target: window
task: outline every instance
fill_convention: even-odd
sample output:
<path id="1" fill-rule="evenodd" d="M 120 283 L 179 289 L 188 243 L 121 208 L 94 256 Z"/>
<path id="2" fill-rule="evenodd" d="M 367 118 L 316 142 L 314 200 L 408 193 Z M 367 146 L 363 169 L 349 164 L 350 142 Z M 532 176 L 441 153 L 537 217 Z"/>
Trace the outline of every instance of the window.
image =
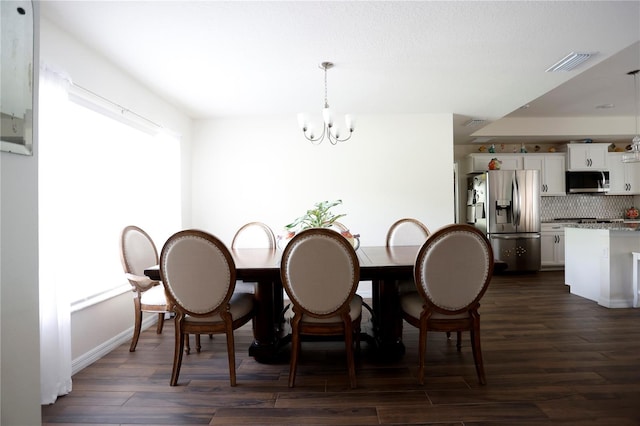
<path id="1" fill-rule="evenodd" d="M 39 150 L 41 269 L 48 272 L 43 279 L 56 281 L 56 285 L 64 284 L 68 299 L 75 309 L 113 291 L 129 285 L 124 277 L 119 255 L 119 234 L 126 225 L 134 224 L 144 229 L 152 236 L 160 252 L 165 239 L 181 227 L 180 164 L 180 151 L 178 138 L 135 120 L 116 119 L 120 111 L 105 109 L 103 105 L 72 96 L 75 101 L 64 99 L 53 102 L 41 101 L 41 117 Z M 43 90 L 41 100 L 47 94 Z"/>

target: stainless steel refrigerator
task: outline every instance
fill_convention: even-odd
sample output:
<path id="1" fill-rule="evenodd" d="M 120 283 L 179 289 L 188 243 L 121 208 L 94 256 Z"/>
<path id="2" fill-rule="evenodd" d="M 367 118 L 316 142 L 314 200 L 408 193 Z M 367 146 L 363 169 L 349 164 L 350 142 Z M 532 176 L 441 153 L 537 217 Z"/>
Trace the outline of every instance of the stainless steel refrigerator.
<path id="1" fill-rule="evenodd" d="M 540 245 L 540 175 L 538 170 L 494 170 L 468 176 L 467 201 L 467 223 L 472 224 L 485 233 L 490 241 L 494 252 L 494 257 L 506 263 L 507 267 L 506 271 L 536 271 L 540 269 L 541 250 Z"/>

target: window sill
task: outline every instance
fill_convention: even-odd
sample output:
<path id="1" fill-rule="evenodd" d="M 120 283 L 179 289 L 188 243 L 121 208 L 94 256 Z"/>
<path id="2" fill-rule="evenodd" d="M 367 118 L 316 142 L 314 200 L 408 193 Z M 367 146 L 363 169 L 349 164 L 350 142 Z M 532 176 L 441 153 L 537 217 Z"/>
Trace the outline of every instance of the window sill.
<path id="1" fill-rule="evenodd" d="M 70 311 L 73 313 L 87 308 L 105 301 L 121 295 L 127 292 L 131 292 L 131 287 L 128 283 L 115 288 L 96 295 L 91 296 L 71 303 L 71 307 Z"/>

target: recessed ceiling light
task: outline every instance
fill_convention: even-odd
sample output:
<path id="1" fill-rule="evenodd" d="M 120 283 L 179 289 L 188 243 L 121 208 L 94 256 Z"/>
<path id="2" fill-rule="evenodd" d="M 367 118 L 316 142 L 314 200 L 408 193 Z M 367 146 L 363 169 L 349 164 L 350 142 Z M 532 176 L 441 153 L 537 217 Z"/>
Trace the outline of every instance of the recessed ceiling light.
<path id="1" fill-rule="evenodd" d="M 546 72 L 568 71 L 572 70 L 584 62 L 593 55 L 590 53 L 580 53 L 572 52 L 566 56 L 556 63 L 547 69 Z"/>

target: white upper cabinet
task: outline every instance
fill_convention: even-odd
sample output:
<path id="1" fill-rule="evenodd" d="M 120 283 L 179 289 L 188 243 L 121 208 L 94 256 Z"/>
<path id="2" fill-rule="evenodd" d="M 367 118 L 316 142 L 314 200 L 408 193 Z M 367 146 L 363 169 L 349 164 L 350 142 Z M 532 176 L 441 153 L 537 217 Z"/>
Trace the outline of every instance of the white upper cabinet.
<path id="1" fill-rule="evenodd" d="M 502 162 L 500 169 L 503 170 L 519 170 L 523 169 L 523 154 L 497 153 L 479 153 L 477 154 L 469 154 L 469 160 L 468 173 L 481 172 L 489 170 L 489 162 L 495 158 Z"/>
<path id="2" fill-rule="evenodd" d="M 557 153 L 553 154 L 524 154 L 523 159 L 524 169 L 535 169 L 540 170 L 541 182 L 541 196 L 562 196 L 566 195 L 565 174 L 565 167 L 566 157 L 564 153 Z"/>
<path id="3" fill-rule="evenodd" d="M 567 170 L 571 171 L 606 170 L 607 166 L 608 143 L 578 143 L 576 144 L 567 144 Z"/>
<path id="4" fill-rule="evenodd" d="M 640 194 L 640 163 L 622 163 L 622 157 L 623 153 L 608 153 L 607 159 L 608 161 L 608 169 L 610 173 L 610 186 L 609 195 L 635 195 Z"/>

